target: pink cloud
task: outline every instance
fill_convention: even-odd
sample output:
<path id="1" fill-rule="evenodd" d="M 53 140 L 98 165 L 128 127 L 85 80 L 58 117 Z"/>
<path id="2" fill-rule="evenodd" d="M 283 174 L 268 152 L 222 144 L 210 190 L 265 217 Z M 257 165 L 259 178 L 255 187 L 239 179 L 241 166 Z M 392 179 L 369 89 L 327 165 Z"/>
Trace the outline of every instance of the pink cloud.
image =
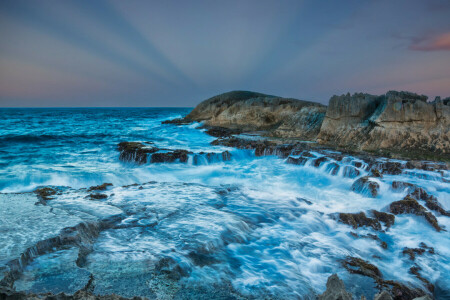
<path id="1" fill-rule="evenodd" d="M 409 49 L 417 51 L 450 51 L 450 32 L 449 32 L 434 36 L 427 36 L 420 38 L 413 39 L 412 43 L 409 47 Z"/>

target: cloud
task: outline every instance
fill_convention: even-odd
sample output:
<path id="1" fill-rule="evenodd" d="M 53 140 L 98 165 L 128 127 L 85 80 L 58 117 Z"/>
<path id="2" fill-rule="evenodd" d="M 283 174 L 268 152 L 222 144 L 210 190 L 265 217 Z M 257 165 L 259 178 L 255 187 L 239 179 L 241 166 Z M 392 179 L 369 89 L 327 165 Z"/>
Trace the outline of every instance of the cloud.
<path id="1" fill-rule="evenodd" d="M 432 36 L 426 36 L 412 39 L 412 43 L 410 44 L 409 49 L 417 51 L 450 51 L 450 32 L 449 32 L 438 35 Z"/>

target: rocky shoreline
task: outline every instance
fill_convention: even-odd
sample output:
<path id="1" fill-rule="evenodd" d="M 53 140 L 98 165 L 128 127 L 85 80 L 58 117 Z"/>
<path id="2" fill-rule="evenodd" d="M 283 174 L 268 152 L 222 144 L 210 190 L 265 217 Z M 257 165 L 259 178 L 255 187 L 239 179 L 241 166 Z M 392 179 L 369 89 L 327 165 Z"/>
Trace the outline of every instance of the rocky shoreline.
<path id="1" fill-rule="evenodd" d="M 183 118 L 164 122 L 181 125 L 193 122 L 202 122 L 212 130 L 217 131 L 211 128 L 223 128 L 222 131 L 247 132 L 258 131 L 261 135 L 277 138 L 310 141 L 341 151 L 367 152 L 386 157 L 414 159 L 425 159 L 450 162 L 450 98 L 442 99 L 438 97 L 433 102 L 427 102 L 426 96 L 408 92 L 390 91 L 380 96 L 361 93 L 349 94 L 331 97 L 328 107 L 314 102 L 279 97 L 244 91 L 233 91 L 210 98 L 197 105 L 192 112 Z"/>

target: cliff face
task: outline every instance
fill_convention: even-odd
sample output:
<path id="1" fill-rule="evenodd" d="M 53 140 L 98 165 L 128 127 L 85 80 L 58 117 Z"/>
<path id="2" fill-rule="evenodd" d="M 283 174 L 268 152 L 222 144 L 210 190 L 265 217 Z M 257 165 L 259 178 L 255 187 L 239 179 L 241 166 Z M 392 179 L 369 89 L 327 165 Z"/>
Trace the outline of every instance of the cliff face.
<path id="1" fill-rule="evenodd" d="M 185 119 L 196 121 L 203 121 L 206 125 L 230 128 L 237 128 L 247 131 L 257 131 L 264 130 L 269 136 L 290 137 L 309 139 L 315 138 L 319 132 L 321 124 L 326 112 L 326 107 L 320 104 L 312 102 L 273 96 L 258 93 L 242 91 L 234 91 L 213 97 L 200 103 Z"/>
<path id="2" fill-rule="evenodd" d="M 355 151 L 391 152 L 403 156 L 419 156 L 450 158 L 450 99 L 437 99 L 433 102 L 426 102 L 428 97 L 412 93 L 391 91 L 381 96 L 359 93 L 331 97 L 328 107 L 317 103 L 242 91 L 235 91 L 213 97 L 199 104 L 185 119 L 191 121 L 203 121 L 206 125 L 251 131 L 264 131 L 264 135 L 268 136 L 316 141 L 320 144 Z"/>
<path id="3" fill-rule="evenodd" d="M 390 151 L 408 154 L 414 154 L 425 153 L 437 155 L 448 155 L 450 150 L 450 137 L 449 128 L 450 110 L 449 101 L 438 99 L 430 103 L 426 102 L 426 96 L 422 96 L 412 93 L 391 91 L 381 96 L 376 96 L 365 94 L 360 94 L 337 96 L 332 97 L 317 140 L 321 144 L 336 146 L 354 150 L 377 151 Z"/>

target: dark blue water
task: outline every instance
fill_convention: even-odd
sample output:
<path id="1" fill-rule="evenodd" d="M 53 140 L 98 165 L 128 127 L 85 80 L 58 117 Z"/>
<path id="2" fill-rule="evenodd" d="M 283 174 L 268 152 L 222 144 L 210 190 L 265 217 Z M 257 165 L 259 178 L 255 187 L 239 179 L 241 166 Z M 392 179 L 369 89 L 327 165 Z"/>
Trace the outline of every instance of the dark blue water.
<path id="1" fill-rule="evenodd" d="M 406 191 L 394 193 L 390 188 L 392 180 L 408 181 L 424 187 L 448 209 L 450 204 L 450 189 L 441 174 L 430 172 L 421 177 L 412 173 L 375 179 L 380 185 L 379 197 L 372 198 L 351 191 L 351 185 L 358 178 L 345 178 L 341 172 L 334 176 L 327 171 L 327 162 L 320 167 L 290 165 L 276 156 L 255 157 L 253 152 L 209 145 L 214 139 L 203 132 L 197 123 L 183 126 L 163 125 L 162 121 L 186 115 L 190 108 L 43 108 L 39 109 L 0 109 L 0 251 L 0 279 L 6 263 L 40 240 L 57 235 L 62 228 L 114 216 L 123 218 L 118 226 L 101 232 L 83 266 L 76 265 L 78 248 L 59 249 L 36 258 L 15 283 L 15 289 L 36 292 L 61 292 L 72 293 L 86 284 L 91 273 L 95 279 L 95 294 L 117 293 L 126 296 L 139 295 L 162 299 L 181 298 L 195 299 L 198 292 L 227 296 L 234 295 L 291 299 L 309 297 L 324 290 L 327 277 L 336 272 L 356 295 L 363 293 L 370 298 L 374 291 L 374 283 L 369 279 L 350 274 L 341 267 L 340 261 L 349 255 L 371 260 L 383 273 L 385 278 L 421 284 L 409 271 L 412 262 L 402 254 L 403 247 L 418 247 L 420 241 L 434 247 L 438 254 L 421 256 L 416 262 L 422 269 L 422 274 L 431 281 L 450 277 L 450 236 L 448 232 L 437 232 L 419 216 L 397 215 L 395 225 L 380 236 L 388 243 L 388 249 L 381 248 L 378 242 L 371 239 L 356 239 L 348 233 L 353 230 L 359 234 L 378 233 L 366 228 L 353 229 L 336 221 L 332 213 L 367 211 L 371 209 L 384 210 L 391 202 L 405 197 Z M 231 161 L 205 162 L 199 165 L 178 163 L 137 165 L 119 161 L 117 144 L 122 141 L 152 142 L 159 148 L 184 149 L 194 152 L 231 152 Z M 32 193 L 15 194 L 47 185 L 58 186 L 65 190 L 46 206 L 34 205 L 36 198 Z M 91 201 L 85 188 L 109 181 L 113 186 L 105 192 L 107 199 Z M 350 157 L 336 163 L 343 167 L 358 159 Z M 450 229 L 448 218 L 437 216 L 440 224 Z M 368 174 L 361 167 L 360 176 Z"/>

